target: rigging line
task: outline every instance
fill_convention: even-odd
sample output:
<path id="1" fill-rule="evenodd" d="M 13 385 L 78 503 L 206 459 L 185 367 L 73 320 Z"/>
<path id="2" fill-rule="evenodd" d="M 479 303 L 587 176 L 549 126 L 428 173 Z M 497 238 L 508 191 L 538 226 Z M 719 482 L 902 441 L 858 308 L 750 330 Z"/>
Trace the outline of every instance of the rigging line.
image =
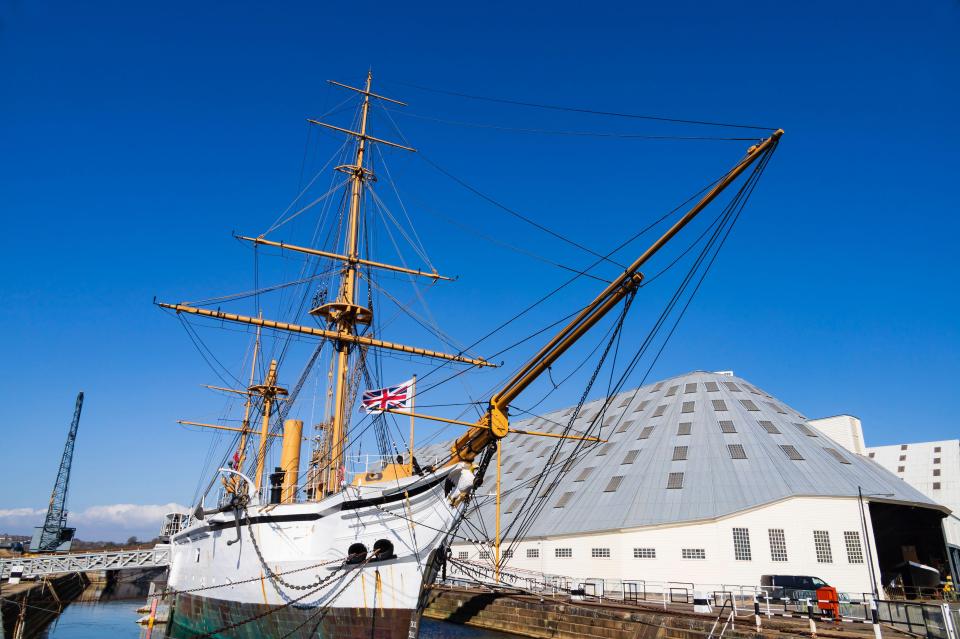
<path id="1" fill-rule="evenodd" d="M 411 118 L 435 122 L 448 125 L 529 134 L 554 135 L 562 136 L 652 140 L 661 141 L 746 141 L 753 142 L 758 141 L 762 137 L 677 136 L 588 131 L 547 129 L 515 127 L 485 123 L 478 123 L 446 119 L 412 113 L 407 111 L 388 109 L 392 112 Z"/>
<path id="2" fill-rule="evenodd" d="M 483 96 L 442 89 L 433 88 L 415 84 L 397 81 L 390 81 L 384 83 L 409 87 L 423 91 L 489 102 L 550 110 L 636 119 L 667 122 L 681 124 L 687 124 L 770 131 L 775 131 L 775 127 L 717 122 L 713 121 L 685 119 L 640 114 L 609 111 L 530 102 L 508 99 Z"/>
<path id="3" fill-rule="evenodd" d="M 309 210 L 335 192 L 347 184 L 350 180 L 346 179 L 333 187 L 329 190 L 311 202 L 295 212 L 285 219 L 276 223 L 260 236 L 263 237 L 281 227 L 294 219 L 303 213 Z"/>
<path id="4" fill-rule="evenodd" d="M 540 230 L 570 245 L 623 269 L 624 265 L 573 240 L 553 230 L 525 215 L 507 206 L 464 181 L 437 164 L 421 151 L 417 155 L 436 170 L 475 195 L 496 207 Z"/>
<path id="5" fill-rule="evenodd" d="M 379 145 L 372 145 L 381 160 L 381 164 L 384 168 L 387 180 L 393 190 L 398 202 L 417 243 L 424 255 L 427 264 L 435 273 L 437 270 L 427 255 L 426 249 L 419 235 L 400 194 L 384 155 Z"/>
<path id="6" fill-rule="evenodd" d="M 243 383 L 230 372 L 205 344 L 195 329 L 181 314 L 175 313 L 176 317 L 178 318 L 198 352 L 217 377 L 228 387 L 234 383 L 243 387 Z M 227 380 L 213 364 L 211 358 L 234 382 Z"/>
<path id="7" fill-rule="evenodd" d="M 396 219 L 383 201 L 370 185 L 364 184 L 365 188 L 385 221 L 390 221 L 419 257 L 431 268 L 433 268 L 428 257 L 419 249 L 400 223 Z M 402 260 L 403 258 L 399 251 L 395 241 L 394 245 L 398 253 L 398 257 Z"/>
<path id="8" fill-rule="evenodd" d="M 203 306 L 228 301 L 234 301 L 247 298 L 252 296 L 270 292 L 284 288 L 298 285 L 312 281 L 327 276 L 337 271 L 335 269 L 331 269 L 326 271 L 300 279 L 258 289 L 212 298 L 194 301 L 184 302 L 184 304 L 192 306 Z"/>

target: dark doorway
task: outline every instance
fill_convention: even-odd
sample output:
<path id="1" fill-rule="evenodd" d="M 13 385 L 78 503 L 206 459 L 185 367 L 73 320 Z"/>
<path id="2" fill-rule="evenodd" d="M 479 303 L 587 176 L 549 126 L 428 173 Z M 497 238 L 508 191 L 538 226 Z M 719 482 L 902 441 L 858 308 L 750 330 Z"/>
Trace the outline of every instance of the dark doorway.
<path id="1" fill-rule="evenodd" d="M 951 572 L 942 526 L 943 512 L 934 509 L 874 502 L 870 502 L 869 506 L 876 543 L 875 550 L 880 569 L 880 584 L 889 591 L 893 584 L 895 591 L 902 587 L 905 595 L 924 596 L 926 589 L 938 587 L 940 581 Z M 930 566 L 940 574 L 934 574 L 922 566 Z"/>

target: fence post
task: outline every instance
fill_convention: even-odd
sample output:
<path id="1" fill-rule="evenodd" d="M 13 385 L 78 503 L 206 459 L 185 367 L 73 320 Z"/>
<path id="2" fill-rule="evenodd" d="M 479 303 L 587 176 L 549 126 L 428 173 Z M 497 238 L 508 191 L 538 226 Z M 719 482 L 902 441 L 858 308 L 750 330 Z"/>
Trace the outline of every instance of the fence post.
<path id="1" fill-rule="evenodd" d="M 772 616 L 770 604 L 771 598 L 767 592 L 764 597 L 766 605 L 766 615 L 769 620 Z"/>
<path id="2" fill-rule="evenodd" d="M 816 624 L 814 619 L 813 608 L 811 601 L 808 597 L 806 601 L 807 612 L 811 636 L 815 638 L 817 635 Z"/>
<path id="3" fill-rule="evenodd" d="M 958 639 L 957 629 L 955 628 L 952 617 L 952 612 L 949 604 L 944 602 L 941 606 L 946 631 L 948 639 Z"/>
<path id="4" fill-rule="evenodd" d="M 761 634 L 761 621 L 760 606 L 758 598 L 755 592 L 754 594 L 754 608 L 755 624 L 756 632 L 758 636 Z"/>
<path id="5" fill-rule="evenodd" d="M 872 597 L 870 598 L 871 614 L 871 618 L 875 639 L 882 639 L 882 635 L 879 622 L 879 618 L 876 600 Z"/>

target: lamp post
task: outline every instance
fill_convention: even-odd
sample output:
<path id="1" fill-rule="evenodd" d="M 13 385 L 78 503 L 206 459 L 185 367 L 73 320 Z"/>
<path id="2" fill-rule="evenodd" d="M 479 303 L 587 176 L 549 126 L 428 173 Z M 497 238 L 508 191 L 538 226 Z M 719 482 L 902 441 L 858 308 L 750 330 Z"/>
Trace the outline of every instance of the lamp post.
<path id="1" fill-rule="evenodd" d="M 866 523 L 864 503 L 863 496 L 872 497 L 892 497 L 893 493 L 880 493 L 864 495 L 861 486 L 858 485 L 858 499 L 860 511 L 862 531 L 867 552 L 867 558 L 871 583 L 872 595 L 875 602 L 878 598 L 878 591 L 870 540 Z"/>

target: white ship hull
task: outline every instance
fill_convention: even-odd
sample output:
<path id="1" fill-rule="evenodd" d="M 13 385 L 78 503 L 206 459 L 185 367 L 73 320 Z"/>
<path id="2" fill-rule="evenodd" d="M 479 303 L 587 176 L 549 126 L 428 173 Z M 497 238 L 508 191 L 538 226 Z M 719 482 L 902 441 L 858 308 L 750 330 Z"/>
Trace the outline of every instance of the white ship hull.
<path id="1" fill-rule="evenodd" d="M 169 632 L 172 637 L 264 638 L 299 637 L 376 637 L 386 639 L 417 636 L 422 587 L 432 581 L 439 549 L 449 544 L 448 532 L 459 522 L 464 500 L 455 498 L 472 489 L 473 475 L 463 464 L 422 476 L 349 488 L 320 502 L 250 506 L 241 521 L 239 542 L 229 543 L 238 537 L 232 513 L 220 513 L 196 522 L 173 538 L 169 586 L 177 594 Z M 365 560 L 355 555 L 359 543 L 368 551 Z M 392 547 L 392 551 L 374 555 L 373 548 Z M 355 563 L 346 562 L 349 553 Z"/>

